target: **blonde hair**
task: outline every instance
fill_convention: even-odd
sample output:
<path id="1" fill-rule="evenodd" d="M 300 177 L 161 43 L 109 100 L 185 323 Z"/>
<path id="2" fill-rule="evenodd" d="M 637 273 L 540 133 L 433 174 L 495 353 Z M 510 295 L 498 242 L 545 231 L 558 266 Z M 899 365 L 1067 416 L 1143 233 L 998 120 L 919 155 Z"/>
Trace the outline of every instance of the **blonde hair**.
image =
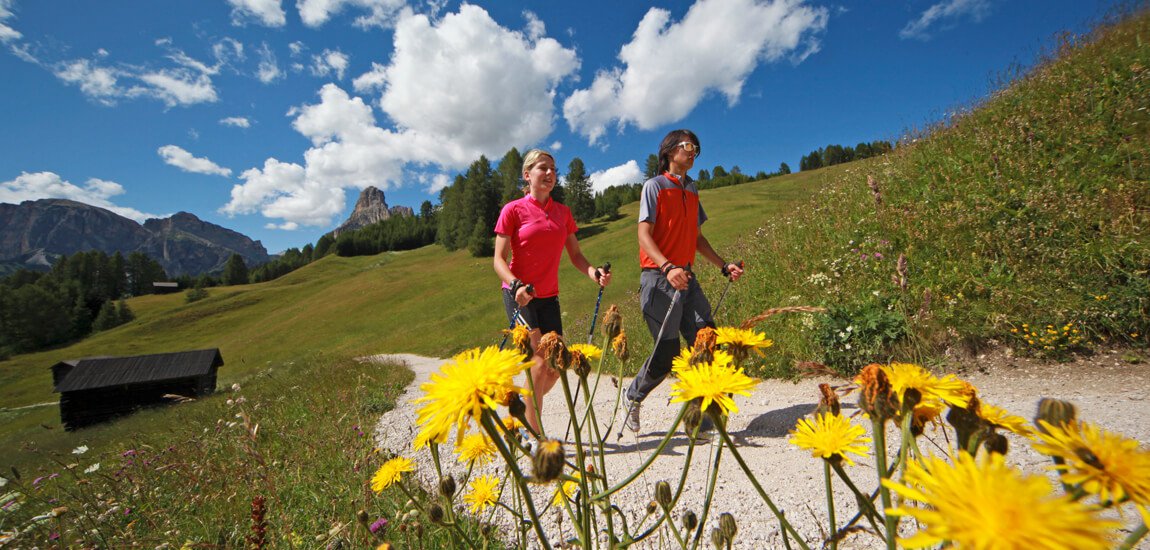
<path id="1" fill-rule="evenodd" d="M 554 164 L 555 160 L 554 157 L 547 151 L 540 149 L 531 149 L 524 157 L 521 173 L 527 173 L 535 164 L 539 162 L 540 158 L 545 156 L 551 160 Z"/>

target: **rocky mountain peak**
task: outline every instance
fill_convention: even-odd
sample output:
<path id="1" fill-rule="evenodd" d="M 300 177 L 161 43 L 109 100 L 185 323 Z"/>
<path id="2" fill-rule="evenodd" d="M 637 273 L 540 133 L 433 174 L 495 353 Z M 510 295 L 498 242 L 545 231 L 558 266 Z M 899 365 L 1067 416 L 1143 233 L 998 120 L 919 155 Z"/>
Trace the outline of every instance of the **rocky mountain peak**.
<path id="1" fill-rule="evenodd" d="M 332 237 L 338 237 L 341 233 L 361 228 L 388 219 L 393 216 L 400 215 L 412 216 L 413 212 L 411 208 L 400 206 L 389 208 L 383 191 L 373 186 L 369 186 L 362 191 L 349 218 L 332 232 Z"/>

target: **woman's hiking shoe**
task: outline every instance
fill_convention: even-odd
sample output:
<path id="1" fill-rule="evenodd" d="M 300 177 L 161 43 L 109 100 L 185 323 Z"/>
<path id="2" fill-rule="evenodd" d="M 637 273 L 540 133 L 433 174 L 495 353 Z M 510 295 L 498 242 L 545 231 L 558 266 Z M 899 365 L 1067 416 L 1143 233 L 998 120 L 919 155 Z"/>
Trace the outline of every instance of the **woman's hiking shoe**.
<path id="1" fill-rule="evenodd" d="M 519 428 L 519 436 L 522 444 L 526 449 L 528 454 L 533 456 L 538 448 L 538 441 L 533 437 L 530 434 L 526 428 Z"/>

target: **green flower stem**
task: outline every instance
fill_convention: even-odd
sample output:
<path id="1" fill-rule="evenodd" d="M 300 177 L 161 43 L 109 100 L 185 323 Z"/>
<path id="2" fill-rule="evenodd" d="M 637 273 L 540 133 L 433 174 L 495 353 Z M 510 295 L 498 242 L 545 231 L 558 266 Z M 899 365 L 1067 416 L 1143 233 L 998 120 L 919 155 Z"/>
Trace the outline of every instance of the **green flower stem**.
<path id="1" fill-rule="evenodd" d="M 475 548 L 475 543 L 466 535 L 455 521 L 449 521 L 442 524 L 450 528 L 449 531 L 455 541 L 458 537 L 467 543 L 468 547 Z M 427 515 L 427 510 L 421 505 L 416 497 L 401 483 L 395 483 L 402 491 L 414 504 L 422 514 Z"/>
<path id="2" fill-rule="evenodd" d="M 575 455 L 577 469 L 580 473 L 579 479 L 580 489 L 583 495 L 589 494 L 586 472 L 585 455 L 582 445 L 581 428 L 577 425 L 574 431 L 575 443 Z M 579 536 L 583 543 L 583 547 L 588 548 L 593 544 L 592 536 L 594 532 L 591 525 L 592 516 L 590 504 L 585 501 L 581 507 L 581 521 L 577 522 Z M 568 409 L 571 419 L 576 417 L 574 400 L 566 373 L 561 373 L 560 379 Z"/>
<path id="3" fill-rule="evenodd" d="M 546 548 L 550 547 L 545 533 L 542 528 L 541 524 L 523 474 L 502 438 L 498 437 L 499 433 L 492 418 L 494 413 L 490 409 L 485 409 L 481 417 L 480 423 L 489 435 L 510 469 L 520 492 L 523 496 L 525 504 L 533 526 L 539 539 L 539 543 Z"/>
<path id="4" fill-rule="evenodd" d="M 1118 548 L 1118 550 L 1130 550 L 1134 548 L 1142 538 L 1146 536 L 1148 532 L 1148 527 L 1146 522 L 1142 522 L 1140 526 L 1131 533 L 1122 543 Z"/>
<path id="5" fill-rule="evenodd" d="M 831 535 L 830 546 L 831 550 L 837 550 L 837 544 L 838 540 L 835 513 L 833 493 L 831 481 L 831 468 L 829 460 L 823 459 L 824 467 L 825 488 L 827 501 L 830 530 Z"/>
<path id="6" fill-rule="evenodd" d="M 593 402 L 589 397 L 588 402 L 588 412 L 592 429 L 588 431 L 588 435 L 596 444 L 591 447 L 593 458 L 597 457 L 599 462 L 597 475 L 603 480 L 603 487 L 606 488 L 607 484 L 607 472 L 605 456 L 603 449 L 604 439 L 602 436 L 593 405 Z M 609 513 L 605 513 L 609 541 L 614 539 L 614 535 L 613 514 Z M 581 379 L 580 382 L 582 384 L 585 395 L 594 395 L 589 390 L 586 379 Z M 609 497 L 605 503 L 607 511 L 611 510 Z M 583 494 L 590 494 L 588 491 Z"/>
<path id="7" fill-rule="evenodd" d="M 714 449 L 712 464 L 702 511 L 691 548 L 693 550 L 697 549 L 702 537 L 703 532 L 706 525 L 714 494 L 714 489 L 716 485 L 724 443 L 731 444 L 725 436 Z M 714 422 L 716 430 L 725 433 L 725 423 L 716 418 Z M 700 429 L 696 426 L 696 432 Z"/>
<path id="8" fill-rule="evenodd" d="M 888 513 L 891 507 L 891 499 L 889 489 L 882 485 L 882 480 L 888 478 L 887 467 L 885 428 L 885 420 L 872 417 L 874 447 L 875 449 L 876 469 L 878 473 L 878 481 L 880 494 L 884 509 L 883 513 L 886 537 L 886 545 L 888 550 L 896 550 L 896 543 L 898 518 Z"/>
<path id="9" fill-rule="evenodd" d="M 591 497 L 591 501 L 603 500 L 628 485 L 640 476 L 654 461 L 674 436 L 677 428 L 682 420 L 686 410 L 686 402 L 680 410 L 678 415 L 662 440 L 655 450 L 651 452 L 649 456 L 639 468 L 638 468 L 623 481 L 608 489 Z"/>
<path id="10" fill-rule="evenodd" d="M 849 477 L 840 463 L 830 464 L 834 470 L 852 491 L 855 495 L 858 502 L 864 505 L 862 510 L 859 513 L 866 516 L 868 520 L 876 532 L 882 532 L 875 522 L 879 519 L 879 513 L 874 507 L 873 499 L 878 495 L 867 495 L 861 492 Z M 858 515 L 847 524 L 849 525 L 857 521 Z"/>
<path id="11" fill-rule="evenodd" d="M 769 497 L 731 440 L 725 426 L 716 423 L 716 427 L 723 440 L 729 448 L 732 455 L 740 466 L 760 496 L 779 520 L 784 531 L 789 532 L 804 550 L 811 550 L 805 542 L 790 523 L 786 520 L 784 515 L 777 507 Z M 699 523 L 702 524 L 702 518 Z M 786 537 L 784 533 L 784 541 Z"/>
<path id="12" fill-rule="evenodd" d="M 686 548 L 686 543 L 670 516 L 670 510 L 674 507 L 664 507 L 660 504 L 663 514 L 662 522 L 665 522 L 669 527 L 676 540 L 678 541 L 680 548 Z"/>
<path id="13" fill-rule="evenodd" d="M 689 473 L 694 450 L 696 446 L 694 439 L 689 440 L 687 452 L 684 461 L 684 466 L 681 472 L 678 486 L 670 504 L 669 509 L 674 509 L 683 493 L 685 488 L 685 483 Z M 655 530 L 659 527 L 660 523 L 657 523 L 640 535 L 630 540 L 632 544 L 643 540 L 653 534 Z M 683 548 L 687 547 L 684 544 Z"/>
<path id="14" fill-rule="evenodd" d="M 913 421 L 913 411 L 908 410 L 904 412 L 901 424 L 900 423 L 901 435 L 899 454 L 899 479 L 904 481 L 907 466 L 909 461 L 908 456 L 911 444 L 913 443 L 914 437 L 911 431 L 911 425 Z"/>

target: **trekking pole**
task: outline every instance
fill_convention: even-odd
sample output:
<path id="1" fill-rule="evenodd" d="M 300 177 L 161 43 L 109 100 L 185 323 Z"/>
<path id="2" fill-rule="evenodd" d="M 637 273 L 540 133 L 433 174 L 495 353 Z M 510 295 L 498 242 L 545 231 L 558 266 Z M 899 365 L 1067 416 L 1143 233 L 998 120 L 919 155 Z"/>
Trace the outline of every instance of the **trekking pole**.
<path id="1" fill-rule="evenodd" d="M 599 289 L 596 304 L 589 331 L 586 344 L 590 345 L 592 343 L 595 326 L 597 319 L 604 288 L 601 284 Z M 609 274 L 611 269 L 611 265 L 610 262 L 606 262 L 602 268 L 602 272 L 601 274 L 597 268 L 596 279 L 600 279 L 604 273 Z"/>
<path id="2" fill-rule="evenodd" d="M 527 326 L 527 324 L 521 315 L 522 306 L 517 306 L 515 310 L 511 321 L 507 330 L 508 331 L 505 335 L 499 346 L 499 350 L 503 349 L 510 334 L 510 332 L 518 321 L 525 326 Z M 528 294 L 533 296 L 534 292 L 533 285 L 529 284 L 525 286 Z"/>
<path id="3" fill-rule="evenodd" d="M 662 322 L 660 328 L 650 355 L 641 368 L 639 374 L 643 373 L 643 369 L 650 369 L 650 363 L 654 357 L 665 330 L 668 321 L 674 308 L 678 302 L 681 296 L 681 290 L 676 289 L 673 295 L 669 306 Z M 623 428 L 621 427 L 616 439 L 621 439 L 623 434 Z"/>
<path id="4" fill-rule="evenodd" d="M 711 314 L 712 318 L 716 317 L 718 311 L 721 306 L 726 295 L 733 281 L 730 275 L 726 270 L 725 264 L 723 267 L 724 275 L 727 275 L 728 280 L 717 304 L 713 309 Z M 743 268 L 744 262 L 741 260 L 735 263 L 741 270 Z"/>
<path id="5" fill-rule="evenodd" d="M 590 327 L 589 333 L 587 339 L 587 346 L 592 343 L 595 326 L 597 319 L 604 288 L 601 284 L 599 290 L 595 308 Z M 606 273 L 610 273 L 611 266 L 610 262 L 606 262 L 601 269 L 596 269 L 596 280 L 601 279 L 602 275 Z M 581 385 L 576 385 L 573 403 L 577 403 L 578 398 Z M 569 422 L 567 430 L 565 434 L 564 441 L 569 437 L 570 433 L 571 425 L 575 423 L 573 418 L 571 423 Z"/>

